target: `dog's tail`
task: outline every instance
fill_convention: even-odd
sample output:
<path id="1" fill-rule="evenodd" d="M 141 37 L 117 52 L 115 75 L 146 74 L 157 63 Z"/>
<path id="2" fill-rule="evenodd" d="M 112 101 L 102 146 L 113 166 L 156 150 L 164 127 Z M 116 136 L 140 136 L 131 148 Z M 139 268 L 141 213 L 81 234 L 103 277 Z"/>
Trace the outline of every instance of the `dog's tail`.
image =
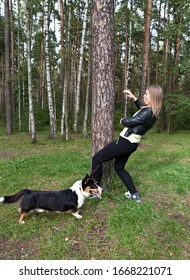
<path id="1" fill-rule="evenodd" d="M 10 204 L 15 203 L 19 201 L 23 195 L 31 193 L 31 190 L 29 189 L 24 189 L 19 192 L 15 194 L 10 196 L 6 196 L 0 197 L 0 202 L 3 203 L 8 203 Z"/>

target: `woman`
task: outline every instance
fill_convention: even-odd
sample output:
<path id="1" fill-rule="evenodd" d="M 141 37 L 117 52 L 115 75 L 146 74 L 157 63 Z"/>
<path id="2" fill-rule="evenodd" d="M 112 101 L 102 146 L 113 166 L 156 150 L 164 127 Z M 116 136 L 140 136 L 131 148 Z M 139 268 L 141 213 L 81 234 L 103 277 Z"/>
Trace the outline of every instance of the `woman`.
<path id="1" fill-rule="evenodd" d="M 92 161 L 92 172 L 94 177 L 97 181 L 99 185 L 103 174 L 103 169 L 102 164 L 110 160 L 115 159 L 114 168 L 117 174 L 120 178 L 128 190 L 124 195 L 128 198 L 140 203 L 141 197 L 137 191 L 131 176 L 125 169 L 125 165 L 128 159 L 133 152 L 135 152 L 142 137 L 154 124 L 159 114 L 161 109 L 163 96 L 161 87 L 158 85 L 149 85 L 143 97 L 144 103 L 143 105 L 129 90 L 124 90 L 125 97 L 132 99 L 139 110 L 132 117 L 128 118 L 121 118 L 120 123 L 125 127 L 122 131 L 118 139 L 112 142 L 107 145 L 93 156 Z"/>

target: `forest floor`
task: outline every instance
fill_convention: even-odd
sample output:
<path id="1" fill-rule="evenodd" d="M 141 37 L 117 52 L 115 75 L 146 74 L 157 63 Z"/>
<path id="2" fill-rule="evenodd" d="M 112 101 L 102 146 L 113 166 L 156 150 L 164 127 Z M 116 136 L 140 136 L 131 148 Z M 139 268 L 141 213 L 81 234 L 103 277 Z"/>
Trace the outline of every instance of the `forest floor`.
<path id="1" fill-rule="evenodd" d="M 127 168 L 131 174 L 142 197 L 142 203 L 127 200 L 124 195 L 126 190 L 120 180 L 115 175 L 103 194 L 101 200 L 93 199 L 87 199 L 80 210 L 83 217 L 80 221 L 68 213 L 63 214 L 49 213 L 31 213 L 26 216 L 26 224 L 21 226 L 18 222 L 18 204 L 0 205 L 0 260 L 73 260 L 91 260 L 95 259 L 108 260 L 150 260 L 159 259 L 164 260 L 173 259 L 188 260 L 190 255 L 190 179 L 189 175 L 190 165 L 190 149 L 189 132 L 180 132 L 169 135 L 162 133 L 158 134 L 152 131 L 144 137 L 138 149 L 128 161 Z M 91 142 L 90 138 L 84 138 L 73 133 L 68 141 L 61 141 L 58 135 L 55 140 L 48 139 L 48 134 L 42 133 L 37 135 L 38 140 L 37 144 L 31 144 L 29 134 L 18 133 L 8 136 L 0 132 L 0 196 L 9 195 L 17 192 L 23 188 L 28 188 L 42 190 L 57 190 L 70 187 L 75 181 L 81 179 L 90 172 Z"/>

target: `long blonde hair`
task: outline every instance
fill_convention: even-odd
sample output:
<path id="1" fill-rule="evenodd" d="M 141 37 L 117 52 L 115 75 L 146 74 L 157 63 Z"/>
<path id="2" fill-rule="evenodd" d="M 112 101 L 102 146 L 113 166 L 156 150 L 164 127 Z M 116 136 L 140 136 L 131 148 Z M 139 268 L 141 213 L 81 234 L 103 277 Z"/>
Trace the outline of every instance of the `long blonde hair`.
<path id="1" fill-rule="evenodd" d="M 153 116 L 158 116 L 161 110 L 162 106 L 163 96 L 163 92 L 161 87 L 157 84 L 152 84 L 147 86 L 147 90 L 148 90 L 150 94 L 151 106 L 153 112 Z"/>

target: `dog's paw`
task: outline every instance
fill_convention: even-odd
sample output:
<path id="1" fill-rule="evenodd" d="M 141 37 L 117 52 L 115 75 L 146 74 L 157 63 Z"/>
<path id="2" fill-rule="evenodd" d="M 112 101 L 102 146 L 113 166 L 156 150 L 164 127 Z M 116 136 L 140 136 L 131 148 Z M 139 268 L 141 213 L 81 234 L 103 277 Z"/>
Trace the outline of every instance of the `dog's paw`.
<path id="1" fill-rule="evenodd" d="M 77 212 L 71 214 L 77 218 L 77 219 L 81 219 L 82 217 L 82 215 L 81 215 Z"/>
<path id="2" fill-rule="evenodd" d="M 78 214 L 77 217 L 78 219 L 82 219 L 82 215 Z"/>
<path id="3" fill-rule="evenodd" d="M 25 221 L 23 220 L 18 222 L 20 223 L 18 224 L 25 224 Z"/>
<path id="4" fill-rule="evenodd" d="M 36 210 L 35 208 L 36 212 L 41 213 L 43 213 L 45 210 L 37 208 Z"/>

